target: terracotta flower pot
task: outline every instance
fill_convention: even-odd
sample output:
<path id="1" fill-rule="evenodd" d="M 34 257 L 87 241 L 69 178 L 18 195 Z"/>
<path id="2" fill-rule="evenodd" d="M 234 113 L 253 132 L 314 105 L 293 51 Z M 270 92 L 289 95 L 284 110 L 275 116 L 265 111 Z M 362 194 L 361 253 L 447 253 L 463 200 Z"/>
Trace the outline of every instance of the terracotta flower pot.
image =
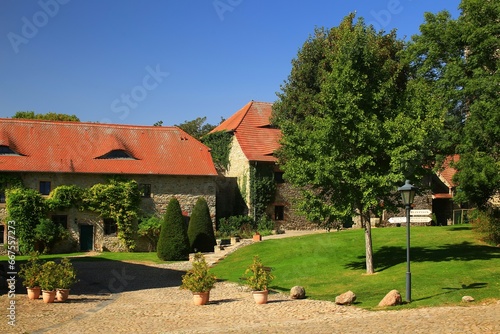
<path id="1" fill-rule="evenodd" d="M 57 301 L 59 301 L 63 302 L 67 300 L 69 295 L 70 289 L 57 289 L 56 292 L 56 297 Z"/>
<path id="2" fill-rule="evenodd" d="M 252 291 L 253 296 L 256 303 L 257 304 L 266 304 L 268 300 L 268 290 L 264 290 L 266 291 Z"/>
<path id="3" fill-rule="evenodd" d="M 42 290 L 42 294 L 43 300 L 45 303 L 53 303 L 55 299 L 56 295 L 56 291 L 54 290 L 50 291 L 44 290 Z"/>
<path id="4" fill-rule="evenodd" d="M 33 287 L 31 288 L 27 288 L 27 294 L 29 299 L 31 300 L 35 300 L 39 299 L 41 292 L 41 291 L 40 287 Z"/>
<path id="5" fill-rule="evenodd" d="M 195 305 L 205 305 L 209 300 L 210 291 L 206 292 L 193 292 L 193 301 Z"/>

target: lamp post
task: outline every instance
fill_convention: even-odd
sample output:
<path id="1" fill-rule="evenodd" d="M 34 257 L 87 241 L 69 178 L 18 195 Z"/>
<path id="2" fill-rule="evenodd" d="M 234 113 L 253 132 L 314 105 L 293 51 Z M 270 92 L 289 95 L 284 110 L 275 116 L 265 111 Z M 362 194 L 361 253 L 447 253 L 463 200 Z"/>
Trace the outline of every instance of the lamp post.
<path id="1" fill-rule="evenodd" d="M 397 190 L 401 193 L 403 204 L 405 205 L 406 211 L 407 238 L 407 261 L 406 284 L 406 301 L 411 303 L 411 282 L 410 259 L 410 212 L 411 208 L 417 188 L 415 186 L 411 185 L 409 180 L 406 180 L 405 184 Z"/>

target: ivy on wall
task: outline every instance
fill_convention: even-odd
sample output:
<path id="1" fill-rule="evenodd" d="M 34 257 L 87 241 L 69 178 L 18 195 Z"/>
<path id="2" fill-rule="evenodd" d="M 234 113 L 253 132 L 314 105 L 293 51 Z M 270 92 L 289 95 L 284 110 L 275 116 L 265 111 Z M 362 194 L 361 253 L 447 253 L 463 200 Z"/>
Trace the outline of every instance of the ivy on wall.
<path id="1" fill-rule="evenodd" d="M 211 133 L 204 136 L 201 141 L 211 149 L 212 158 L 218 170 L 227 170 L 229 163 L 229 156 L 233 135 L 231 132 L 223 131 L 219 131 L 217 132 Z"/>
<path id="2" fill-rule="evenodd" d="M 97 184 L 88 189 L 80 188 L 74 185 L 55 187 L 46 199 L 36 190 L 24 188 L 19 186 L 6 190 L 7 197 L 6 206 L 9 218 L 7 219 L 16 221 L 16 235 L 18 240 L 20 253 L 26 254 L 34 250 L 35 244 L 35 229 L 41 220 L 45 219 L 47 212 L 67 209 L 75 207 L 82 211 L 89 210 L 97 213 L 104 218 L 111 218 L 117 223 L 118 231 L 118 238 L 123 241 L 128 250 L 134 250 L 137 227 L 136 222 L 138 218 L 141 196 L 137 182 L 132 180 L 112 179 L 106 184 Z"/>
<path id="3" fill-rule="evenodd" d="M 273 164 L 259 164 L 255 163 L 250 165 L 250 199 L 255 221 L 258 221 L 266 215 L 266 208 L 274 199 L 276 191 L 276 184 L 274 180 Z"/>

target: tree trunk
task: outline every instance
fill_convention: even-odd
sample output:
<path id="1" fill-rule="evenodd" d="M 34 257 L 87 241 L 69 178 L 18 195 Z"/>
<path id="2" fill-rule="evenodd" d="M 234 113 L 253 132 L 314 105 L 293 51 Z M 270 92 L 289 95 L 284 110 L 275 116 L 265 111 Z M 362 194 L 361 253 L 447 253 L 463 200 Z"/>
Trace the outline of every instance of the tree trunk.
<path id="1" fill-rule="evenodd" d="M 363 225 L 364 223 L 365 234 L 365 238 L 366 260 L 366 266 L 367 274 L 372 274 L 374 273 L 373 262 L 373 250 L 372 245 L 371 228 L 371 224 L 369 216 L 367 220 L 365 219 L 366 217 L 365 218 L 362 211 L 361 213 L 361 220 Z"/>

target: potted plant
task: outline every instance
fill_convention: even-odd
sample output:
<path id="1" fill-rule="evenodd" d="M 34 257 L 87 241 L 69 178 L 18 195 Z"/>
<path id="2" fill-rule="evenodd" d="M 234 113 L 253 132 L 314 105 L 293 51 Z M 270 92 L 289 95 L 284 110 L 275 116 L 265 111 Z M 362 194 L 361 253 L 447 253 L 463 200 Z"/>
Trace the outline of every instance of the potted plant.
<path id="1" fill-rule="evenodd" d="M 202 253 L 196 253 L 193 260 L 193 267 L 186 274 L 182 276 L 182 283 L 180 287 L 182 289 L 190 290 L 193 294 L 193 301 L 195 305 L 202 305 L 206 304 L 209 300 L 209 294 L 211 289 L 213 288 L 216 281 L 216 277 L 209 272 L 209 268 L 207 263 Z"/>
<path id="2" fill-rule="evenodd" d="M 254 256 L 252 264 L 246 269 L 244 278 L 246 286 L 247 284 L 252 291 L 254 299 L 257 304 L 266 304 L 268 299 L 268 287 L 271 282 L 274 278 L 274 275 L 271 274 L 271 269 L 264 266 L 258 256 Z"/>
<path id="3" fill-rule="evenodd" d="M 23 280 L 23 284 L 27 289 L 28 298 L 34 300 L 40 297 L 41 290 L 39 284 L 39 277 L 41 272 L 42 264 L 39 258 L 39 253 L 32 253 L 28 259 L 27 263 L 21 264 L 20 268 L 19 275 Z"/>
<path id="4" fill-rule="evenodd" d="M 66 301 L 68 297 L 71 286 L 78 281 L 76 271 L 73 266 L 69 259 L 70 258 L 64 258 L 58 266 L 57 274 L 57 278 L 56 299 L 59 301 Z"/>
<path id="5" fill-rule="evenodd" d="M 58 274 L 59 268 L 57 264 L 53 261 L 46 261 L 42 266 L 40 275 L 38 279 L 42 292 L 43 301 L 47 303 L 52 303 L 55 299 L 56 291 L 55 291 L 58 279 Z"/>

